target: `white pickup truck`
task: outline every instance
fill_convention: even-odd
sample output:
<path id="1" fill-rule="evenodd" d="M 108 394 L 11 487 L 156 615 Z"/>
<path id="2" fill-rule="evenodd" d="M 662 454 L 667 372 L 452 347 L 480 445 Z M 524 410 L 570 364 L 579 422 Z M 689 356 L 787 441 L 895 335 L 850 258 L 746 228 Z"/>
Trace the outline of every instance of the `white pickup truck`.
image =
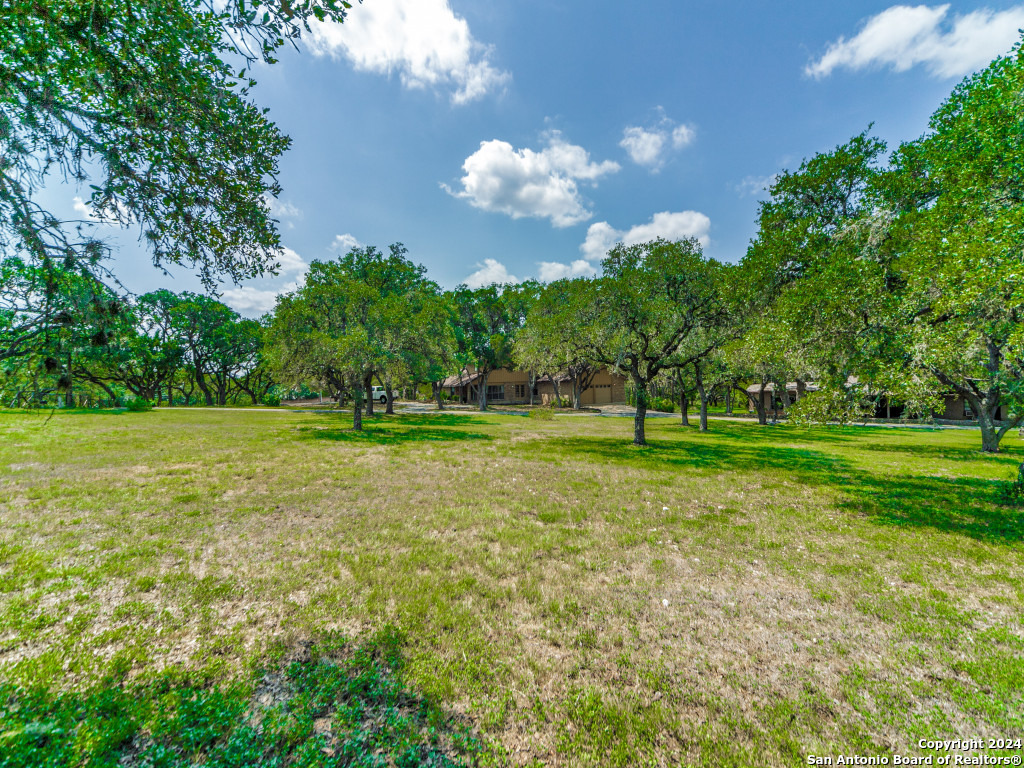
<path id="1" fill-rule="evenodd" d="M 387 391 L 385 387 L 381 386 L 372 386 L 372 398 L 376 401 L 382 404 L 386 404 L 387 400 Z M 399 396 L 399 392 L 392 390 L 392 399 L 397 400 Z"/>

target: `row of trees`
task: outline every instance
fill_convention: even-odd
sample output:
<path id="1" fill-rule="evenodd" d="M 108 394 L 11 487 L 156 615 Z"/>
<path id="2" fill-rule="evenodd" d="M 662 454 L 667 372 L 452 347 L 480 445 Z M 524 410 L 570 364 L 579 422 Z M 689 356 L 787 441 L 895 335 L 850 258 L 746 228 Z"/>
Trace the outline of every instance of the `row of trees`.
<path id="1" fill-rule="evenodd" d="M 0 383 L 0 395 L 7 406 L 61 402 L 68 405 L 123 400 L 125 394 L 143 400 L 171 404 L 199 402 L 217 406 L 239 401 L 262 403 L 274 383 L 264 356 L 266 322 L 241 318 L 234 310 L 209 296 L 160 290 L 131 300 L 108 293 L 91 299 L 93 323 L 61 323 L 39 336 L 29 352 L 6 361 Z"/>
<path id="2" fill-rule="evenodd" d="M 375 375 L 419 371 L 426 379 L 467 361 L 477 367 L 481 409 L 486 407 L 487 375 L 497 368 L 515 364 L 539 374 L 568 372 L 576 398 L 600 365 L 626 373 L 636 394 L 635 442 L 643 445 L 647 393 L 653 383 L 672 376 L 684 398 L 695 392 L 702 405 L 702 427 L 710 388 L 745 391 L 742 385 L 814 381 L 819 389 L 799 403 L 805 419 L 842 421 L 860 412 L 869 393 L 903 403 L 909 412 L 927 414 L 939 408 L 946 393 L 964 397 L 981 425 L 983 451 L 997 451 L 1002 437 L 1024 419 L 1024 51 L 1019 47 L 961 83 L 933 116 L 925 136 L 902 144 L 886 158 L 887 146 L 867 131 L 779 176 L 760 205 L 758 233 L 741 263 L 732 267 L 704 258 L 696 241 L 656 242 L 612 248 L 598 278 L 456 291 L 447 299 L 393 248 L 390 258 L 357 250 L 335 265 L 316 265 L 305 288 L 283 301 L 272 325 L 280 368 L 296 378 L 313 375 L 339 389 L 363 387 Z M 366 270 L 363 261 L 384 273 L 414 274 L 416 279 L 392 283 Z M 761 398 L 752 401 L 765 421 Z"/>
<path id="3" fill-rule="evenodd" d="M 114 394 L 118 386 L 146 399 L 198 397 L 209 404 L 265 397 L 274 375 L 285 387 L 307 382 L 360 402 L 371 383 L 432 382 L 439 401 L 442 376 L 471 363 L 479 374 L 479 406 L 486 409 L 487 377 L 498 368 L 516 365 L 540 375 L 567 372 L 575 403 L 600 365 L 626 373 L 638 400 L 634 442 L 641 443 L 649 388 L 670 379 L 683 399 L 700 398 L 703 426 L 710 391 L 744 391 L 743 384 L 814 380 L 822 391 L 801 400 L 805 417 L 846 419 L 862 407 L 865 393 L 883 394 L 919 413 L 930 413 L 947 391 L 963 396 L 981 422 L 983 449 L 992 452 L 1024 413 L 1024 204 L 1024 54 L 1019 47 L 960 84 L 932 118 L 927 134 L 892 151 L 868 131 L 778 177 L 759 209 L 759 230 L 741 264 L 729 266 L 704 258 L 694 241 L 617 246 L 609 253 L 599 278 L 442 292 L 396 243 L 387 253 L 358 248 L 334 262 L 314 262 L 304 287 L 282 299 L 271 319 L 245 321 L 213 298 L 157 292 L 132 300 L 117 297 L 104 270 L 105 245 L 39 209 L 32 198 L 52 166 L 84 181 L 94 167 L 103 171 L 90 202 L 97 215 L 140 225 L 157 262 L 194 263 L 211 286 L 217 275 L 245 278 L 271 268 L 279 244 L 266 199 L 276 193 L 276 159 L 288 143 L 247 98 L 253 83 L 223 63 L 235 53 L 264 61 L 311 16 L 343 18 L 346 2 L 275 5 L 228 3 L 221 10 L 172 5 L 161 15 L 115 2 L 39 15 L 37 4 L 16 3 L 0 40 L 18 75 L 0 86 L 6 165 L 0 185 L 0 354 L 5 390 L 39 391 L 41 378 L 70 401 L 81 385 Z M 119 37 L 140 24 L 151 26 L 152 47 L 129 63 L 107 52 L 125 49 Z M 1013 418 L 996 422 L 1003 407 Z"/>
<path id="4" fill-rule="evenodd" d="M 476 370 L 479 409 L 486 410 L 488 376 L 497 369 L 517 366 L 531 371 L 533 377 L 568 373 L 574 405 L 602 365 L 627 373 L 637 394 L 636 443 L 643 444 L 648 387 L 666 370 L 692 370 L 703 392 L 705 360 L 736 332 L 736 313 L 728 287 L 729 267 L 703 257 L 697 241 L 657 242 L 614 248 L 604 263 L 604 276 L 591 280 L 562 280 L 546 286 L 533 282 L 472 290 L 463 285 L 447 294 L 425 276 L 425 269 L 407 260 L 405 248 L 396 243 L 386 255 L 371 247 L 354 249 L 334 262 L 313 262 L 303 287 L 280 300 L 269 326 L 269 357 L 287 387 L 313 382 L 336 396 L 353 395 L 356 430 L 361 427 L 363 395 L 378 380 L 390 391 L 397 382 L 431 382 L 440 408 L 442 379 L 469 364 Z"/>
<path id="5" fill-rule="evenodd" d="M 770 189 L 771 197 L 760 206 L 759 231 L 744 261 L 772 319 L 752 346 L 777 350 L 775 364 L 790 373 L 811 376 L 827 386 L 831 411 L 856 408 L 856 390 L 843 386 L 851 376 L 920 412 L 932 411 L 942 393 L 956 393 L 969 403 L 981 426 L 983 451 L 997 452 L 1001 438 L 1024 418 L 1024 86 L 1024 50 L 1019 47 L 961 83 L 932 117 L 926 135 L 901 145 L 885 160 L 886 145 L 866 132 L 832 151 L 806 160 L 797 171 L 784 173 Z M 1012 417 L 998 424 L 996 415 L 1005 407 Z"/>

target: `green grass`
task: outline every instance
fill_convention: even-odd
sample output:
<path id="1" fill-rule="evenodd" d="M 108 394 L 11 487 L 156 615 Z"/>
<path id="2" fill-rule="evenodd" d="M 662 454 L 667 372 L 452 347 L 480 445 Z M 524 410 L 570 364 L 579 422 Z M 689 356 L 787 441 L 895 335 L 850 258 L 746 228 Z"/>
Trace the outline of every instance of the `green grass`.
<path id="1" fill-rule="evenodd" d="M 402 656 L 397 652 L 400 635 L 387 628 L 362 647 L 353 648 L 339 637 L 302 648 L 299 657 L 283 661 L 280 667 L 219 688 L 175 674 L 158 674 L 143 682 L 120 686 L 105 680 L 83 692 L 53 693 L 37 685 L 29 688 L 0 684 L 0 701 L 5 717 L 0 739 L 3 766 L 31 768 L 72 765 L 185 767 L 200 764 L 209 768 L 232 768 L 244 766 L 372 767 L 390 765 L 406 768 L 428 765 L 449 768 L 471 764 L 480 746 L 466 727 L 404 689 L 401 680 Z"/>
<path id="2" fill-rule="evenodd" d="M 221 728 L 189 748 L 181 729 L 165 735 L 161 695 L 206 702 L 244 729 L 266 714 L 253 695 L 286 655 L 352 638 L 347 647 L 370 647 L 387 627 L 395 697 L 419 703 L 383 731 L 358 722 L 396 748 L 429 748 L 431 726 L 445 747 L 436 758 L 485 763 L 592 765 L 798 765 L 812 754 L 919 754 L 917 739 L 1024 736 L 1024 511 L 997 503 L 1024 452 L 1016 435 L 997 456 L 981 455 L 976 432 L 776 426 L 714 420 L 707 435 L 664 418 L 648 421 L 649 448 L 630 446 L 632 420 L 591 417 L 528 418 L 461 413 L 374 417 L 356 434 L 347 415 L 178 409 L 113 415 L 0 413 L 0 682 L 0 738 L 75 751 L 79 763 L 100 765 L 157 745 L 178 759 L 212 760 L 237 737 Z M 265 760 L 294 761 L 322 735 L 309 716 L 286 751 L 273 730 L 259 748 Z M 340 655 L 324 673 L 314 652 L 298 668 L 342 682 L 362 674 Z M 89 747 L 96 710 L 115 712 Z M 337 694 L 325 713 L 340 719 L 348 695 Z"/>

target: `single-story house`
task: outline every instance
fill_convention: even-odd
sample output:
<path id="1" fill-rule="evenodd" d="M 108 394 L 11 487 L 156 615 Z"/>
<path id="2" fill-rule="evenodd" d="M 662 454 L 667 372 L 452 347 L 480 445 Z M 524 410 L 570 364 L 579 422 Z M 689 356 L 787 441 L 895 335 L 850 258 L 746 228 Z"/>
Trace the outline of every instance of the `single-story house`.
<path id="1" fill-rule="evenodd" d="M 526 370 L 498 369 L 490 373 L 487 382 L 487 399 L 489 403 L 502 404 L 525 404 L 531 402 L 530 375 Z M 581 405 L 624 403 L 626 399 L 625 390 L 625 377 L 603 368 L 593 377 L 589 387 L 581 393 Z M 477 402 L 482 375 L 472 366 L 467 366 L 459 374 L 447 377 L 442 384 L 442 389 L 455 401 L 465 403 Z M 538 377 L 533 385 L 532 398 L 533 402 L 546 405 L 555 401 L 555 382 L 564 403 L 572 399 L 571 381 L 565 373 L 555 375 L 554 381 L 548 376 Z"/>
<path id="2" fill-rule="evenodd" d="M 761 389 L 760 383 L 749 385 L 746 390 L 748 397 L 748 411 L 752 412 L 756 410 L 755 404 L 760 393 L 765 410 L 769 412 L 777 411 L 781 414 L 785 413 L 784 402 L 780 389 L 777 395 L 775 383 L 769 382 Z M 786 383 L 785 387 L 790 403 L 795 403 L 800 397 L 800 389 L 795 381 Z M 818 391 L 817 385 L 812 382 L 805 382 L 803 386 L 804 393 Z"/>
<path id="3" fill-rule="evenodd" d="M 947 394 L 942 397 L 944 401 L 942 410 L 933 413 L 934 418 L 946 420 L 971 420 L 975 418 L 968 403 L 963 396 L 955 394 Z M 880 396 L 876 404 L 874 418 L 899 418 L 903 416 L 904 405 L 896 401 L 891 401 L 887 396 Z M 774 383 L 767 383 L 761 396 L 766 411 L 773 413 L 776 409 L 780 415 L 785 413 L 784 403 L 780 393 L 777 397 Z M 755 404 L 760 388 L 760 383 L 747 386 L 748 400 L 748 411 L 752 412 L 756 411 Z M 796 382 L 788 382 L 785 384 L 790 403 L 794 403 L 800 398 Z M 1009 419 L 1008 406 L 1001 406 L 996 419 Z M 813 382 L 805 382 L 804 393 L 818 391 L 818 386 Z M 850 387 L 858 383 L 857 378 L 850 376 L 847 383 Z"/>

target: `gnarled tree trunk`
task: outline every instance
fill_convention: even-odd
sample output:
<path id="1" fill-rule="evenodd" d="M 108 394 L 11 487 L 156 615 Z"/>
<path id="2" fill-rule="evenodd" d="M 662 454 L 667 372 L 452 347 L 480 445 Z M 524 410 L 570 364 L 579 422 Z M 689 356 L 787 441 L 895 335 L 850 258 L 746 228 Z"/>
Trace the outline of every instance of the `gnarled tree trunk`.
<path id="1" fill-rule="evenodd" d="M 700 400 L 700 412 L 699 431 L 704 432 L 708 432 L 708 398 L 706 388 L 704 384 L 702 376 L 698 368 L 696 375 L 696 382 Z"/>
<path id="2" fill-rule="evenodd" d="M 645 432 L 645 421 L 647 409 L 647 402 L 648 398 L 645 385 L 634 379 L 636 398 L 636 410 L 634 420 L 634 434 L 633 445 L 642 446 L 646 445 Z"/>
<path id="3" fill-rule="evenodd" d="M 489 371 L 483 373 L 478 385 L 478 403 L 479 411 L 483 412 L 487 410 L 487 382 L 489 378 Z"/>
<path id="4" fill-rule="evenodd" d="M 374 402 L 372 392 L 372 374 L 368 374 L 363 381 L 363 388 L 366 401 L 365 408 L 366 417 L 372 417 L 374 414 Z"/>

